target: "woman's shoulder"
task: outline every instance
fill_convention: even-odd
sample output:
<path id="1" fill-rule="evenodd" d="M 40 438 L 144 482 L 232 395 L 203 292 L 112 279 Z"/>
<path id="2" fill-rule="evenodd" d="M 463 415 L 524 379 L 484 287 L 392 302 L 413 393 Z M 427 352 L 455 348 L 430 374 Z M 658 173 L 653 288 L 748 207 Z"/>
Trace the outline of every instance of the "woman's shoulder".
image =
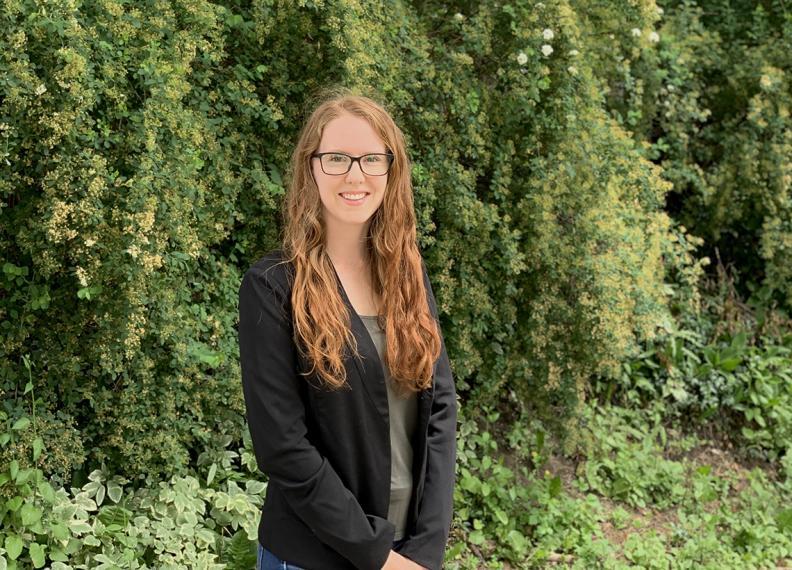
<path id="1" fill-rule="evenodd" d="M 293 270 L 292 265 L 286 258 L 284 251 L 280 248 L 269 251 L 251 265 L 242 279 L 251 278 L 265 285 L 288 300 L 293 276 Z"/>

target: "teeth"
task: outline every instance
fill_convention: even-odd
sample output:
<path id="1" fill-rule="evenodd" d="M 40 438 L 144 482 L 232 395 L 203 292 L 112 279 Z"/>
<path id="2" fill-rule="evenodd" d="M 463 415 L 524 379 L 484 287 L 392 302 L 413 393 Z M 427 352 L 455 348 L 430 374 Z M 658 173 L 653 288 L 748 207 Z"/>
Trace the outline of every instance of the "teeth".
<path id="1" fill-rule="evenodd" d="M 350 200 L 356 200 L 361 198 L 366 195 L 364 194 L 366 193 L 363 193 L 359 194 L 342 194 L 343 197 Z"/>

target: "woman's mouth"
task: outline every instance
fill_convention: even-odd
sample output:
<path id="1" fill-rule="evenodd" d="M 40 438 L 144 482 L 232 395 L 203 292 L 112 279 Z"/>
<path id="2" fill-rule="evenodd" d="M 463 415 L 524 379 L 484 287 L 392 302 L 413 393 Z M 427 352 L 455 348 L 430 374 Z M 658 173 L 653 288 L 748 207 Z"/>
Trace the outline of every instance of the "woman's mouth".
<path id="1" fill-rule="evenodd" d="M 339 193 L 339 196 L 341 196 L 345 203 L 349 205 L 359 205 L 363 203 L 369 194 L 364 192 L 347 193 Z"/>

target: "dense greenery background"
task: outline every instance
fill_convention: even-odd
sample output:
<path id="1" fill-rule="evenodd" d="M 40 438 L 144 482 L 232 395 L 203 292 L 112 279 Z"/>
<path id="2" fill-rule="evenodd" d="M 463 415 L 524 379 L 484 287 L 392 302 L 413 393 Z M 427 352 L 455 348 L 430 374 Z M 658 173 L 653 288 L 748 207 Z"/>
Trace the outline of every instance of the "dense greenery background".
<path id="1" fill-rule="evenodd" d="M 792 307 L 792 150 L 790 68 L 792 19 L 783 1 L 666 2 L 597 0 L 457 2 L 299 1 L 145 3 L 6 0 L 0 4 L 0 391 L 3 401 L 0 460 L 0 563 L 27 565 L 48 559 L 94 567 L 103 555 L 107 564 L 246 567 L 262 494 L 244 423 L 235 323 L 240 276 L 260 255 L 277 246 L 286 165 L 299 128 L 319 88 L 336 83 L 379 99 L 391 112 L 409 140 L 420 242 L 432 279 L 461 403 L 459 545 L 480 545 L 491 537 L 506 558 L 541 563 L 537 524 L 503 510 L 517 495 L 493 499 L 480 483 L 490 467 L 487 422 L 520 430 L 509 439 L 535 472 L 545 463 L 545 432 L 571 457 L 609 455 L 596 433 L 618 433 L 618 426 L 595 423 L 591 403 L 620 403 L 635 414 L 661 402 L 660 416 L 717 425 L 747 451 L 790 474 L 789 445 L 792 435 L 788 310 Z M 673 485 L 643 494 L 648 474 L 616 476 L 628 459 L 587 476 L 585 490 L 654 501 L 667 496 Z M 792 513 L 781 510 L 777 527 L 789 550 Z M 728 267 L 730 294 L 703 285 Z M 104 511 L 100 533 L 93 516 L 106 497 L 127 507 Z M 190 541 L 162 538 L 187 523 Z M 727 312 L 731 306 L 751 306 L 750 319 Z M 68 487 L 89 489 L 69 499 Z"/>

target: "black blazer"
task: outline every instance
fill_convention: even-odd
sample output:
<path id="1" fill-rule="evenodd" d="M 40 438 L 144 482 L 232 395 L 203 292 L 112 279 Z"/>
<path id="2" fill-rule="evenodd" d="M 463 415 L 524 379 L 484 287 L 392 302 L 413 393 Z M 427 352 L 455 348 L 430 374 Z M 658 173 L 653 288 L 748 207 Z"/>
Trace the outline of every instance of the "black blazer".
<path id="1" fill-rule="evenodd" d="M 271 251 L 246 271 L 239 290 L 239 339 L 242 380 L 247 419 L 259 468 L 269 479 L 258 532 L 260 543 L 280 558 L 309 570 L 342 569 L 381 570 L 391 550 L 396 528 L 387 518 L 390 493 L 390 448 L 389 411 L 384 373 L 375 345 L 350 302 L 336 273 L 338 289 L 351 316 L 351 326 L 363 360 L 345 351 L 344 364 L 351 389 L 333 392 L 320 388 L 316 376 L 298 376 L 311 368 L 294 347 L 290 295 L 294 267 L 282 262 L 282 250 Z M 404 544 L 395 550 L 430 570 L 441 569 L 452 518 L 456 452 L 456 392 L 444 341 L 441 353 L 434 366 L 433 387 L 419 393 L 418 424 L 414 438 L 413 487 Z M 423 261 L 423 273 L 431 314 L 438 319 L 436 304 Z"/>

